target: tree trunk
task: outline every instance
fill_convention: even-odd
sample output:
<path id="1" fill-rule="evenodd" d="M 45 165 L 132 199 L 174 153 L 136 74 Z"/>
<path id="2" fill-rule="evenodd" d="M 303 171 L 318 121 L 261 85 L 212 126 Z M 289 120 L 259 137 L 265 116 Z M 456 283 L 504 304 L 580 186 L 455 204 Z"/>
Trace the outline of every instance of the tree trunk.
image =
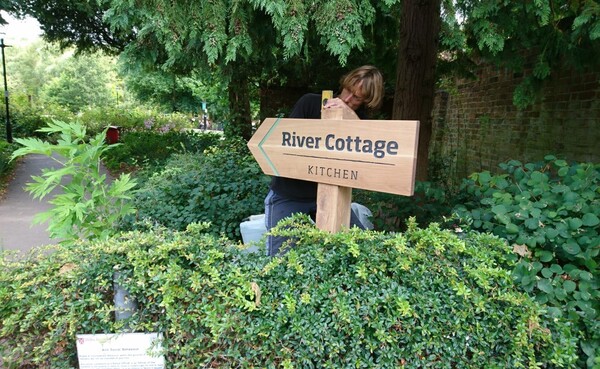
<path id="1" fill-rule="evenodd" d="M 252 137 L 252 127 L 248 79 L 246 75 L 237 71 L 233 68 L 230 82 L 228 87 L 228 91 L 230 112 L 230 121 L 224 126 L 224 133 L 226 137 L 239 136 L 247 141 Z"/>
<path id="2" fill-rule="evenodd" d="M 432 121 L 431 114 L 433 106 L 435 81 L 435 67 L 437 58 L 438 40 L 441 22 L 440 15 L 441 0 L 403 0 L 400 27 L 400 40 L 396 86 L 392 119 L 416 120 L 420 122 L 416 180 L 427 180 L 428 156 L 429 143 L 432 133 Z"/>

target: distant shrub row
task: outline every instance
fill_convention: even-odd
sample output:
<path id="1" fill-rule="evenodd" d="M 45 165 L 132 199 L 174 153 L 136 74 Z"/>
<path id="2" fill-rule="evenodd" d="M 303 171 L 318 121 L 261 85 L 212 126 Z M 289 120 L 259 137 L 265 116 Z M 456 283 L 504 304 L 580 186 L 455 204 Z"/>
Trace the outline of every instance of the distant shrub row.
<path id="1" fill-rule="evenodd" d="M 17 138 L 35 137 L 46 138 L 45 134 L 36 132 L 54 120 L 67 122 L 77 121 L 86 126 L 89 135 L 93 136 L 101 132 L 108 126 L 119 126 L 123 131 L 140 130 L 162 132 L 192 128 L 196 128 L 197 123 L 192 121 L 189 115 L 178 113 L 165 114 L 158 111 L 146 108 L 130 107 L 126 109 L 111 107 L 94 107 L 77 114 L 71 112 L 64 108 L 57 106 L 36 107 L 26 105 L 15 107 L 11 113 L 11 123 L 13 136 Z M 0 129 L 5 133 L 6 127 L 2 112 L 0 112 Z"/>
<path id="2" fill-rule="evenodd" d="M 119 144 L 112 147 L 106 154 L 103 161 L 107 168 L 113 171 L 117 171 L 121 170 L 130 171 L 143 168 L 154 167 L 158 170 L 164 165 L 171 156 L 180 153 L 188 153 L 201 155 L 204 150 L 219 143 L 223 138 L 221 134 L 208 132 L 196 133 L 192 131 L 183 131 L 171 130 L 163 133 L 147 130 L 141 130 L 137 131 L 128 131 L 120 132 L 119 137 Z"/>

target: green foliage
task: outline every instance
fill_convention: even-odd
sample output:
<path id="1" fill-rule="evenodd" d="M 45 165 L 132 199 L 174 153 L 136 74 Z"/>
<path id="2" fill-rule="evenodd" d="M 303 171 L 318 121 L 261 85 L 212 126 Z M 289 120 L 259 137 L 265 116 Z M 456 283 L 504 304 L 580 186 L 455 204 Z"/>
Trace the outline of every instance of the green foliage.
<path id="1" fill-rule="evenodd" d="M 316 4 L 299 1 L 294 2 L 254 0 L 249 2 L 254 6 L 266 12 L 271 18 L 277 32 L 282 35 L 283 54 L 286 59 L 301 53 L 305 38 L 309 28 L 309 21 L 313 22 L 321 43 L 331 55 L 338 57 L 338 62 L 344 66 L 352 50 L 361 49 L 366 44 L 363 35 L 363 27 L 370 24 L 374 21 L 375 9 L 370 1 L 330 1 Z"/>
<path id="2" fill-rule="evenodd" d="M 589 37 L 589 39 L 593 41 L 600 38 L 600 5 L 596 2 L 587 1 L 580 4 L 574 4 L 570 7 L 572 11 L 577 11 L 576 17 L 573 21 L 573 28 L 575 35 L 582 37 Z"/>
<path id="3" fill-rule="evenodd" d="M 17 144 L 10 144 L 5 141 L 0 141 L 0 177 L 2 177 L 9 173 L 14 166 L 14 162 L 10 160 L 13 151 L 17 149 Z"/>
<path id="4" fill-rule="evenodd" d="M 600 50 L 600 5 L 595 1 L 572 1 L 564 0 L 554 1 L 542 0 L 525 2 L 505 1 L 485 1 L 457 0 L 455 5 L 464 20 L 461 27 L 455 30 L 465 35 L 470 54 L 479 56 L 516 72 L 522 72 L 525 77 L 522 84 L 515 92 L 514 98 L 516 106 L 523 108 L 533 103 L 541 86 L 541 81 L 550 77 L 553 71 L 562 69 L 587 67 L 597 70 Z"/>
<path id="5" fill-rule="evenodd" d="M 555 316 L 564 316 L 576 323 L 584 332 L 580 347 L 588 359 L 587 366 L 592 368 L 595 358 L 600 357 L 600 326 L 598 318 L 600 310 L 600 275 L 598 265 L 600 248 L 600 166 L 589 163 L 570 163 L 549 155 L 543 162 L 523 164 L 515 159 L 500 165 L 505 174 L 492 175 L 488 172 L 475 173 L 463 185 L 463 190 L 468 196 L 456 210 L 460 217 L 475 229 L 491 232 L 507 240 L 522 257 L 515 267 L 514 274 L 517 282 L 527 291 L 535 294 L 537 300 L 550 306 L 549 311 Z"/>
<path id="6" fill-rule="evenodd" d="M 513 93 L 513 104 L 520 109 L 524 109 L 534 104 L 537 98 L 537 92 L 541 85 L 541 80 L 533 76 L 528 76 L 516 87 Z"/>
<path id="7" fill-rule="evenodd" d="M 118 126 L 123 131 L 142 128 L 145 119 L 149 119 L 157 112 L 152 112 L 139 108 L 130 108 L 124 109 L 111 106 L 99 106 L 92 107 L 78 114 L 78 121 L 84 124 L 89 135 L 94 135 L 104 131 L 109 126 Z"/>
<path id="8" fill-rule="evenodd" d="M 57 168 L 43 168 L 41 176 L 32 176 L 33 181 L 27 184 L 26 190 L 38 199 L 53 196 L 48 202 L 53 205 L 51 209 L 36 216 L 33 221 L 40 224 L 48 220 L 50 237 L 69 242 L 82 238 L 96 238 L 105 239 L 115 233 L 115 227 L 119 220 L 126 215 L 135 212 L 130 203 L 132 189 L 137 184 L 126 174 L 108 183 L 106 176 L 100 169 L 100 161 L 102 156 L 110 147 L 105 144 L 105 132 L 99 133 L 87 143 L 86 128 L 79 123 L 67 123 L 54 121 L 40 131 L 53 135 L 59 135 L 56 145 L 36 138 L 15 139 L 15 141 L 23 146 L 12 153 L 12 159 L 31 154 L 41 154 L 54 159 L 58 164 Z M 63 191 L 56 194 L 51 193 L 59 187 Z"/>
<path id="9" fill-rule="evenodd" d="M 102 132 L 109 126 L 119 126 L 122 133 L 137 131 L 164 133 L 170 131 L 179 131 L 196 127 L 198 123 L 191 120 L 190 115 L 179 113 L 172 113 L 166 114 L 154 108 L 139 106 L 134 107 L 96 106 L 91 106 L 76 114 L 56 104 L 52 104 L 41 107 L 34 104 L 21 103 L 12 105 L 11 118 L 14 137 L 34 137 L 45 138 L 47 135 L 38 130 L 44 127 L 54 120 L 63 121 L 75 120 L 84 125 L 88 136 L 93 136 Z M 3 112 L 0 112 L 0 127 L 4 130 L 5 125 Z"/>
<path id="10" fill-rule="evenodd" d="M 373 215 L 372 221 L 376 230 L 394 232 L 405 229 L 405 225 L 410 217 L 414 217 L 420 226 L 424 226 L 430 223 L 443 221 L 443 217 L 450 214 L 453 206 L 452 200 L 443 189 L 430 182 L 416 181 L 414 195 L 410 197 L 370 191 L 356 190 L 353 193 L 353 200 L 366 206 L 372 211 Z"/>
<path id="11" fill-rule="evenodd" d="M 142 101 L 147 101 L 162 107 L 167 111 L 198 111 L 201 104 L 201 100 L 194 96 L 193 91 L 198 82 L 185 77 L 180 77 L 166 73 L 160 74 L 147 72 L 140 75 L 131 73 L 128 75 L 127 82 L 128 88 L 131 88 Z"/>
<path id="12" fill-rule="evenodd" d="M 214 79 L 212 73 L 196 70 L 180 75 L 158 68 L 154 65 L 148 66 L 145 60 L 132 60 L 122 57 L 119 71 L 123 75 L 128 91 L 134 94 L 141 101 L 159 106 L 165 111 L 192 112 L 196 114 L 201 114 L 202 101 L 207 101 L 207 108 L 211 117 L 222 116 L 228 105 L 226 81 Z"/>
<path id="13" fill-rule="evenodd" d="M 2 322 L 1 331 L 3 367 L 9 369 L 32 367 L 72 368 L 76 366 L 75 334 L 82 332 L 100 332 L 103 328 L 107 332 L 111 330 L 112 291 L 111 270 L 114 266 L 114 258 L 109 251 L 102 251 L 96 247 L 88 247 L 64 245 L 59 246 L 53 245 L 35 249 L 25 258 L 12 258 L 8 255 L 3 255 L 1 266 L 3 272 L 0 277 L 0 313 Z"/>
<path id="14" fill-rule="evenodd" d="M 11 46 L 7 59 L 8 86 L 10 93 L 11 116 L 16 123 L 15 132 L 25 131 L 20 137 L 33 136 L 32 123 L 37 124 L 34 118 L 50 121 L 50 116 L 58 120 L 67 121 L 73 119 L 73 114 L 87 114 L 89 109 L 98 110 L 117 105 L 122 110 L 134 109 L 124 104 L 131 102 L 122 87 L 122 83 L 116 74 L 117 70 L 115 60 L 100 53 L 82 55 L 78 57 L 74 56 L 72 50 L 60 51 L 56 45 L 39 41 L 25 47 Z M 103 125 L 100 129 L 92 131 L 96 134 L 107 126 Z M 24 114 L 25 122 L 20 119 L 20 114 Z"/>
<path id="15" fill-rule="evenodd" d="M 41 88 L 51 79 L 56 77 L 61 65 L 65 63 L 66 59 L 55 45 L 48 44 L 41 40 L 38 40 L 26 46 L 12 45 L 11 49 L 6 49 L 6 66 L 8 87 L 10 92 L 10 99 L 11 105 L 17 103 L 19 106 L 32 103 L 36 105 L 39 101 L 39 96 Z"/>
<path id="16" fill-rule="evenodd" d="M 155 109 L 143 108 L 133 108 L 124 109 L 112 107 L 95 107 L 87 110 L 78 115 L 78 121 L 82 122 L 91 134 L 95 134 L 104 131 L 107 126 L 117 126 L 124 133 L 131 131 L 149 130 L 164 133 L 173 130 L 179 131 L 185 129 L 194 128 L 193 123 L 188 115 L 177 113 L 173 113 L 165 114 Z"/>
<path id="17" fill-rule="evenodd" d="M 266 46 L 281 53 L 287 59 L 300 54 L 303 50 L 305 38 L 308 32 L 309 21 L 313 21 L 320 44 L 325 46 L 331 55 L 339 58 L 340 64 L 345 64 L 351 51 L 364 47 L 363 28 L 373 23 L 375 10 L 371 1 L 331 1 L 319 3 L 251 0 L 237 2 L 233 5 L 223 1 L 217 1 L 210 3 L 195 1 L 174 5 L 164 2 L 143 1 L 136 3 L 135 7 L 121 1 L 114 1 L 106 19 L 119 29 L 125 29 L 135 24 L 144 29 L 139 40 L 144 43 L 148 38 L 154 38 L 158 44 L 162 45 L 167 57 L 165 64 L 171 67 L 180 63 L 190 63 L 182 59 L 184 54 L 191 51 L 200 55 L 209 65 L 216 63 L 220 60 L 228 63 L 248 58 L 256 47 L 262 47 L 257 43 L 263 35 L 253 30 L 257 21 L 277 33 L 276 44 Z M 160 18 L 162 22 L 157 25 L 155 21 Z M 162 12 L 156 12 L 157 7 L 161 8 Z M 124 20 L 124 14 L 130 15 Z"/>
<path id="18" fill-rule="evenodd" d="M 56 77 L 52 78 L 42 89 L 41 94 L 41 98 L 45 101 L 51 103 L 55 103 L 68 108 L 71 112 L 78 112 L 89 106 L 101 106 L 109 104 L 113 102 L 112 92 L 109 89 L 111 64 L 114 64 L 114 60 L 98 55 L 94 56 L 88 55 L 83 55 L 76 57 L 69 58 L 65 63 L 60 65 Z"/>
<path id="19" fill-rule="evenodd" d="M 381 66 L 387 81 L 393 81 L 398 45 L 398 15 L 403 5 L 397 0 L 268 1 L 262 0 L 232 1 L 186 1 L 146 0 L 134 2 L 126 0 L 57 2 L 65 12 L 47 12 L 46 0 L 27 0 L 18 10 L 39 20 L 43 26 L 48 39 L 60 42 L 62 46 L 75 45 L 79 50 L 104 49 L 123 51 L 124 65 L 131 66 L 128 79 L 138 95 L 180 111 L 197 106 L 199 81 L 206 82 L 206 78 L 196 78 L 197 74 L 215 73 L 220 83 L 227 84 L 235 71 L 243 71 L 247 78 L 242 83 L 257 83 L 262 87 L 277 84 L 306 88 L 318 81 L 318 74 L 328 74 L 333 64 L 352 66 L 369 63 Z M 600 50 L 600 7 L 596 1 L 546 0 L 529 1 L 523 4 L 517 1 L 442 0 L 441 5 L 442 26 L 439 39 L 442 58 L 436 70 L 447 73 L 446 65 L 452 64 L 452 71 L 459 72 L 473 68 L 472 59 L 491 61 L 525 76 L 523 84 L 514 93 L 515 104 L 522 108 L 535 102 L 542 80 L 549 78 L 555 71 L 565 67 L 598 66 Z"/>
<path id="20" fill-rule="evenodd" d="M 263 174 L 258 165 L 249 152 L 245 143 L 240 140 L 228 140 L 201 153 L 190 153 L 173 156 L 165 165 L 152 175 L 141 186 L 135 197 L 135 205 L 138 210 L 137 220 L 149 220 L 174 229 L 183 230 L 189 223 L 200 222 L 211 222 L 214 226 L 210 229 L 216 234 L 223 234 L 232 239 L 240 239 L 239 223 L 249 215 L 264 213 L 264 198 L 268 190 L 268 177 Z"/>
<path id="21" fill-rule="evenodd" d="M 182 153 L 199 154 L 209 147 L 215 145 L 222 139 L 222 135 L 217 133 L 207 132 L 198 133 L 193 131 L 169 131 L 165 133 L 161 133 L 154 131 L 133 131 L 121 133 L 119 141 L 121 142 L 105 154 L 104 163 L 110 170 L 129 170 L 141 167 L 144 168 L 150 166 L 158 167 L 163 166 L 170 157 L 175 154 Z"/>
<path id="22" fill-rule="evenodd" d="M 23 138 L 28 137 L 37 137 L 42 138 L 44 135 L 38 130 L 48 125 L 51 119 L 43 116 L 43 112 L 39 109 L 31 108 L 25 108 L 19 107 L 18 109 L 14 109 L 11 113 L 11 124 L 13 137 L 19 137 Z M 1 125 L 5 130 L 5 123 Z"/>
<path id="23" fill-rule="evenodd" d="M 261 254 L 246 254 L 230 241 L 207 234 L 207 225 L 190 225 L 184 233 L 155 228 L 121 235 L 109 241 L 80 243 L 16 261 L 2 260 L 0 279 L 0 339 L 3 343 L 4 366 L 30 365 L 65 369 L 76 365 L 75 333 L 118 333 L 127 327 L 139 332 L 162 332 L 167 368 L 427 368 L 571 368 L 575 359 L 575 339 L 568 324 L 545 315 L 541 306 L 516 288 L 509 271 L 511 256 L 502 240 L 489 235 L 472 233 L 462 239 L 435 226 L 419 230 L 413 221 L 404 235 L 351 230 L 333 235 L 316 229 L 305 217 L 297 217 L 292 223 L 298 246 L 282 257 L 269 258 Z M 138 310 L 128 321 L 113 321 L 112 280 L 115 269 L 121 271 L 119 281 L 137 301 Z"/>
<path id="24" fill-rule="evenodd" d="M 105 19 L 118 29 L 141 29 L 135 43 L 129 44 L 123 56 L 128 69 L 132 74 L 128 81 L 133 83 L 138 93 L 174 107 L 181 102 L 191 100 L 189 95 L 179 94 L 181 85 L 191 86 L 195 100 L 199 97 L 210 102 L 210 114 L 224 124 L 227 137 L 233 132 L 248 138 L 251 130 L 248 98 L 253 103 L 259 103 L 258 95 L 252 97 L 244 93 L 260 87 L 262 93 L 271 86 L 289 86 L 294 88 L 319 90 L 335 88 L 339 77 L 353 67 L 369 63 L 381 66 L 388 75 L 394 75 L 395 43 L 388 35 L 395 34 L 397 23 L 393 15 L 383 13 L 380 18 L 385 20 L 385 26 L 369 27 L 374 23 L 379 2 L 346 0 L 325 2 L 287 1 L 217 1 L 208 3 L 197 0 L 174 4 L 163 1 L 140 1 L 133 6 L 129 1 L 113 0 Z M 216 87 L 224 91 L 223 85 L 229 85 L 228 96 L 222 93 L 213 98 Z M 193 76 L 195 80 L 188 84 L 182 76 Z M 231 104 L 225 110 L 224 102 Z M 174 94 L 183 98 L 173 99 Z"/>
<path id="25" fill-rule="evenodd" d="M 126 44 L 131 41 L 135 32 L 133 29 L 121 30 L 113 29 L 103 20 L 108 7 L 108 2 L 104 1 L 92 2 L 86 1 L 54 0 L 51 7 L 47 1 L 25 0 L 16 1 L 16 10 L 18 15 L 28 15 L 40 22 L 44 31 L 44 39 L 51 43 L 55 43 L 62 49 L 75 47 L 81 52 L 91 52 L 99 50 L 114 54 L 122 51 Z"/>

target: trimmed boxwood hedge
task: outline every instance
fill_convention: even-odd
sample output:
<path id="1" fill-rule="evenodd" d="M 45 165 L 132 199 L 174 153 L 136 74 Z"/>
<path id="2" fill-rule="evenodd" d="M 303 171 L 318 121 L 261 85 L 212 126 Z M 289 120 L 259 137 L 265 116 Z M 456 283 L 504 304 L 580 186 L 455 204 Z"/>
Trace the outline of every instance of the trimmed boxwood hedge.
<path id="1" fill-rule="evenodd" d="M 317 230 L 307 218 L 298 216 L 277 231 L 295 237 L 296 247 L 280 257 L 268 258 L 262 253 L 244 254 L 244 246 L 210 234 L 207 224 L 192 224 L 183 232 L 154 228 L 128 233 L 106 242 L 85 242 L 70 246 L 56 246 L 55 253 L 45 249 L 24 259 L 3 258 L 0 279 L 0 339 L 5 368 L 36 367 L 68 368 L 76 366 L 75 334 L 80 333 L 105 333 L 131 330 L 163 333 L 167 368 L 429 368 L 538 368 L 571 367 L 576 357 L 576 340 L 568 323 L 547 317 L 544 307 L 517 289 L 509 271 L 513 258 L 505 243 L 494 236 L 474 232 L 460 237 L 433 225 L 423 230 L 411 222 L 406 233 L 381 233 L 354 229 L 334 235 Z M 130 320 L 115 322 L 112 302 L 114 270 L 120 271 L 120 282 L 137 300 L 138 310 Z"/>

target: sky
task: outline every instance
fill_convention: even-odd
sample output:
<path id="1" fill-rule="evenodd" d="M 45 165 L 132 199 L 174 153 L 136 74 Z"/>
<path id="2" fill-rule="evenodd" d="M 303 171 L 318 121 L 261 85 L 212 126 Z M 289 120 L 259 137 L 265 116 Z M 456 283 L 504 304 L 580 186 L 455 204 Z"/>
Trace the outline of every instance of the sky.
<path id="1" fill-rule="evenodd" d="M 34 18 L 29 18 L 22 20 L 18 20 L 10 16 L 6 12 L 2 11 L 2 17 L 9 22 L 7 25 L 0 25 L 0 38 L 3 38 L 6 45 L 17 46 L 24 46 L 39 38 L 42 32 L 38 23 Z"/>

